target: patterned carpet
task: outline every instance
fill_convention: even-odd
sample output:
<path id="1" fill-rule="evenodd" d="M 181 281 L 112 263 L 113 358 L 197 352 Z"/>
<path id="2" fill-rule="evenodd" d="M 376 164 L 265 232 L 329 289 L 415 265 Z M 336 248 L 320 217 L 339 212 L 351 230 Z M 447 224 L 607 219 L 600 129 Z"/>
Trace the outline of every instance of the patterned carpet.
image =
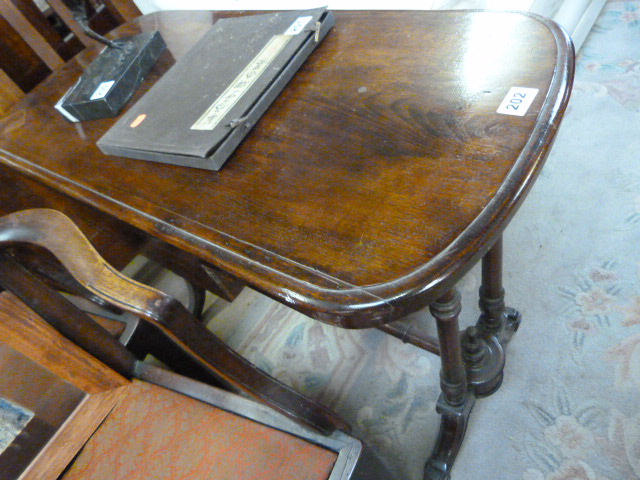
<path id="1" fill-rule="evenodd" d="M 453 472 L 455 480 L 640 480 L 640 1 L 609 1 L 578 56 L 575 87 L 565 121 L 541 177 L 505 235 L 505 283 L 508 304 L 520 309 L 525 319 L 509 346 L 504 385 L 497 393 L 476 403 L 466 439 Z M 209 327 L 261 368 L 338 411 L 353 425 L 355 434 L 373 447 L 402 480 L 417 480 L 434 441 L 439 420 L 434 408 L 438 393 L 438 358 L 376 331 L 345 331 L 317 323 L 248 289 L 231 305 L 217 299 L 208 311 Z M 473 270 L 460 285 L 464 304 L 463 323 L 475 322 L 479 271 Z M 427 312 L 415 317 L 430 326 Z"/>

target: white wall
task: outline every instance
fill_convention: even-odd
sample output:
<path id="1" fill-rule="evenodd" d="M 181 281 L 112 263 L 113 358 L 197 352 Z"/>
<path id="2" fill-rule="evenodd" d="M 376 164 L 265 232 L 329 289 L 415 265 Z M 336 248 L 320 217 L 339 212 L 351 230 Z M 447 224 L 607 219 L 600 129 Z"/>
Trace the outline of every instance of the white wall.
<path id="1" fill-rule="evenodd" d="M 535 0 L 170 0 L 134 0 L 143 13 L 149 13 L 159 10 L 289 10 L 315 8 L 325 6 L 335 10 L 360 9 L 374 10 L 383 9 L 405 10 L 478 8 L 516 10 L 528 10 Z"/>
<path id="2" fill-rule="evenodd" d="M 579 49 L 607 0 L 134 0 L 143 14 L 161 10 L 290 10 L 316 8 L 326 6 L 334 10 L 389 10 L 472 9 L 517 10 L 530 11 L 551 18 L 564 27 L 573 38 L 576 50 Z"/>

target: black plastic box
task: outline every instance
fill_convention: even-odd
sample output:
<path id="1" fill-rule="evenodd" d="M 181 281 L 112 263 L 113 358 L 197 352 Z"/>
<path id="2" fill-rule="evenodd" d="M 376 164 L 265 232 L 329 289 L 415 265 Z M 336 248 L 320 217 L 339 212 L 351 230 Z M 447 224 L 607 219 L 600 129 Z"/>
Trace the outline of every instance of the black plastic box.
<path id="1" fill-rule="evenodd" d="M 55 107 L 68 119 L 75 122 L 117 116 L 165 49 L 166 45 L 159 32 L 147 32 L 130 37 L 119 39 L 115 41 L 120 47 L 107 47 L 101 53 L 87 68 L 78 81 L 62 98 Z"/>

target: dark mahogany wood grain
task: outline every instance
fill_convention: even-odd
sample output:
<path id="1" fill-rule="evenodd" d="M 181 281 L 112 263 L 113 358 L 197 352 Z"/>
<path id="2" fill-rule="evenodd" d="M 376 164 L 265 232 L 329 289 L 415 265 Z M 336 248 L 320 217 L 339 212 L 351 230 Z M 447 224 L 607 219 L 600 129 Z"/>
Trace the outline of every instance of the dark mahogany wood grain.
<path id="1" fill-rule="evenodd" d="M 0 162 L 130 224 L 232 274 L 253 287 L 317 319 L 346 327 L 372 327 L 426 306 L 449 289 L 498 238 L 531 187 L 547 155 L 568 100 L 573 75 L 573 50 L 568 36 L 553 23 L 530 14 L 462 11 L 388 12 L 335 12 L 337 24 L 219 173 L 102 155 L 95 143 L 114 121 L 109 119 L 69 125 L 52 107 L 61 95 L 74 82 L 93 50 L 66 66 L 25 99 L 1 124 Z M 139 96 L 222 15 L 209 12 L 162 12 L 141 18 L 118 32 L 160 29 L 169 47 L 140 90 Z M 526 115 L 519 117 L 496 114 L 497 107 L 513 85 L 541 90 Z"/>

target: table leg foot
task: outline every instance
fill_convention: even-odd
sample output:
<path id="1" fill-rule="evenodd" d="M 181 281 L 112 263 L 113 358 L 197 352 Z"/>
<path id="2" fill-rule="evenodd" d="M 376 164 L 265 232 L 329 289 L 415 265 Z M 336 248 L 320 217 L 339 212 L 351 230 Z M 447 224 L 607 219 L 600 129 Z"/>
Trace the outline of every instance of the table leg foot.
<path id="1" fill-rule="evenodd" d="M 464 401 L 461 405 L 455 406 L 448 403 L 443 394 L 439 397 L 436 409 L 441 416 L 441 423 L 438 437 L 431 456 L 425 465 L 424 474 L 424 480 L 449 480 L 451 469 L 458 453 L 465 435 L 469 416 L 475 402 L 475 397 L 471 394 L 467 394 Z"/>

